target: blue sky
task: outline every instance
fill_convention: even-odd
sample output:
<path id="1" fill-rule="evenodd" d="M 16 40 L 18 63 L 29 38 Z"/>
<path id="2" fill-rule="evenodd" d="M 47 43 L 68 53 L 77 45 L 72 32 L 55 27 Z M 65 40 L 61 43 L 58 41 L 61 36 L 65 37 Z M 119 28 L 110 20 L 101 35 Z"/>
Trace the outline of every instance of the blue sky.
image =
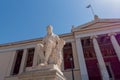
<path id="1" fill-rule="evenodd" d="M 92 5 L 95 13 L 101 18 L 120 18 L 120 0 L 0 0 L 0 44 L 8 43 L 10 42 L 14 42 L 18 41 L 31 39 L 38 38 L 45 36 L 46 32 L 46 26 L 50 24 L 53 25 L 54 29 L 54 33 L 59 34 L 69 33 L 71 30 L 72 25 L 76 26 L 81 25 L 92 20 L 93 20 L 93 16 L 91 12 L 91 10 L 86 8 L 87 5 L 90 4 Z"/>

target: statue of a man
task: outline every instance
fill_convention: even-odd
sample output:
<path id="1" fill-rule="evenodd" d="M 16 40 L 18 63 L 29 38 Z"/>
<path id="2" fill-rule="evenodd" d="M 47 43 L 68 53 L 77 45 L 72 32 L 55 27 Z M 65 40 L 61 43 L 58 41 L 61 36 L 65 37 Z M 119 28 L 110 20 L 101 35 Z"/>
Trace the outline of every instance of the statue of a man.
<path id="1" fill-rule="evenodd" d="M 53 28 L 50 24 L 47 28 L 47 35 L 43 38 L 42 43 L 38 44 L 37 47 L 39 57 L 38 62 L 38 64 L 45 64 L 43 65 L 52 64 L 58 64 L 56 65 L 60 66 L 62 61 L 62 56 L 61 51 L 65 43 L 65 41 L 64 40 L 59 38 L 57 35 L 52 32 Z"/>

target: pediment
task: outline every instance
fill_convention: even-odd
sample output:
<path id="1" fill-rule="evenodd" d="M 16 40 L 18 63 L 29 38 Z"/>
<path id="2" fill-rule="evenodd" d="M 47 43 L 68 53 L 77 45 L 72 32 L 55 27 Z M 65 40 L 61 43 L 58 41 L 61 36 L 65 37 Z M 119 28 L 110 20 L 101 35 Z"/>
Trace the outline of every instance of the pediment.
<path id="1" fill-rule="evenodd" d="M 94 20 L 85 24 L 78 26 L 72 29 L 73 33 L 75 31 L 87 30 L 88 29 L 93 29 L 107 27 L 116 25 L 120 25 L 120 19 L 97 19 L 99 20 Z"/>

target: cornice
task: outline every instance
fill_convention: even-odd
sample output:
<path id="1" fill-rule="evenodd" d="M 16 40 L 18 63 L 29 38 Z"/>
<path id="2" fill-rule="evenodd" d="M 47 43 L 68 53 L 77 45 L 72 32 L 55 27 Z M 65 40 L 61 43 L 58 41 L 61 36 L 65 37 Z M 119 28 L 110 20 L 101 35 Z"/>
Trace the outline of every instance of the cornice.
<path id="1" fill-rule="evenodd" d="M 38 38 L 26 40 L 21 41 L 13 42 L 2 44 L 0 44 L 0 48 L 13 46 L 17 45 L 15 46 L 20 45 L 27 44 L 36 43 L 42 41 L 43 38 L 41 37 L 42 38 Z M 62 38 L 72 36 L 72 33 L 67 33 L 65 34 L 61 34 L 59 35 L 61 39 Z"/>
<path id="2" fill-rule="evenodd" d="M 82 30 L 89 28 L 92 28 L 89 26 L 91 26 L 98 23 L 111 23 L 112 24 L 116 23 L 120 23 L 120 19 L 96 19 L 98 20 L 94 20 L 85 24 L 78 26 L 74 28 L 72 28 L 72 32 L 74 32 Z M 108 25 L 109 25 L 110 24 L 108 24 Z M 97 28 L 97 27 L 96 26 L 96 28 Z"/>

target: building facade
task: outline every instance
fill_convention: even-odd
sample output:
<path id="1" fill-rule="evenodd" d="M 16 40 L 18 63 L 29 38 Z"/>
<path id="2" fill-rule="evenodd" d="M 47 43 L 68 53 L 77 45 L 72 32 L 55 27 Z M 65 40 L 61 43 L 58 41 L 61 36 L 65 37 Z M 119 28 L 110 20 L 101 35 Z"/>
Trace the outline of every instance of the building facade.
<path id="1" fill-rule="evenodd" d="M 120 80 L 120 19 L 105 19 L 95 18 L 94 20 L 85 24 L 75 27 L 73 27 L 70 33 L 59 35 L 62 38 L 66 41 L 66 44 L 63 49 L 63 56 L 62 71 L 67 79 L 68 80 L 78 80 Z M 17 42 L 5 44 L 1 44 L 0 47 L 0 80 L 19 80 L 18 75 L 24 72 L 31 67 L 32 67 L 36 66 L 37 62 L 37 56 L 35 51 L 36 47 L 37 44 L 41 42 L 42 38 L 37 38 L 39 39 L 35 39 Z"/>

